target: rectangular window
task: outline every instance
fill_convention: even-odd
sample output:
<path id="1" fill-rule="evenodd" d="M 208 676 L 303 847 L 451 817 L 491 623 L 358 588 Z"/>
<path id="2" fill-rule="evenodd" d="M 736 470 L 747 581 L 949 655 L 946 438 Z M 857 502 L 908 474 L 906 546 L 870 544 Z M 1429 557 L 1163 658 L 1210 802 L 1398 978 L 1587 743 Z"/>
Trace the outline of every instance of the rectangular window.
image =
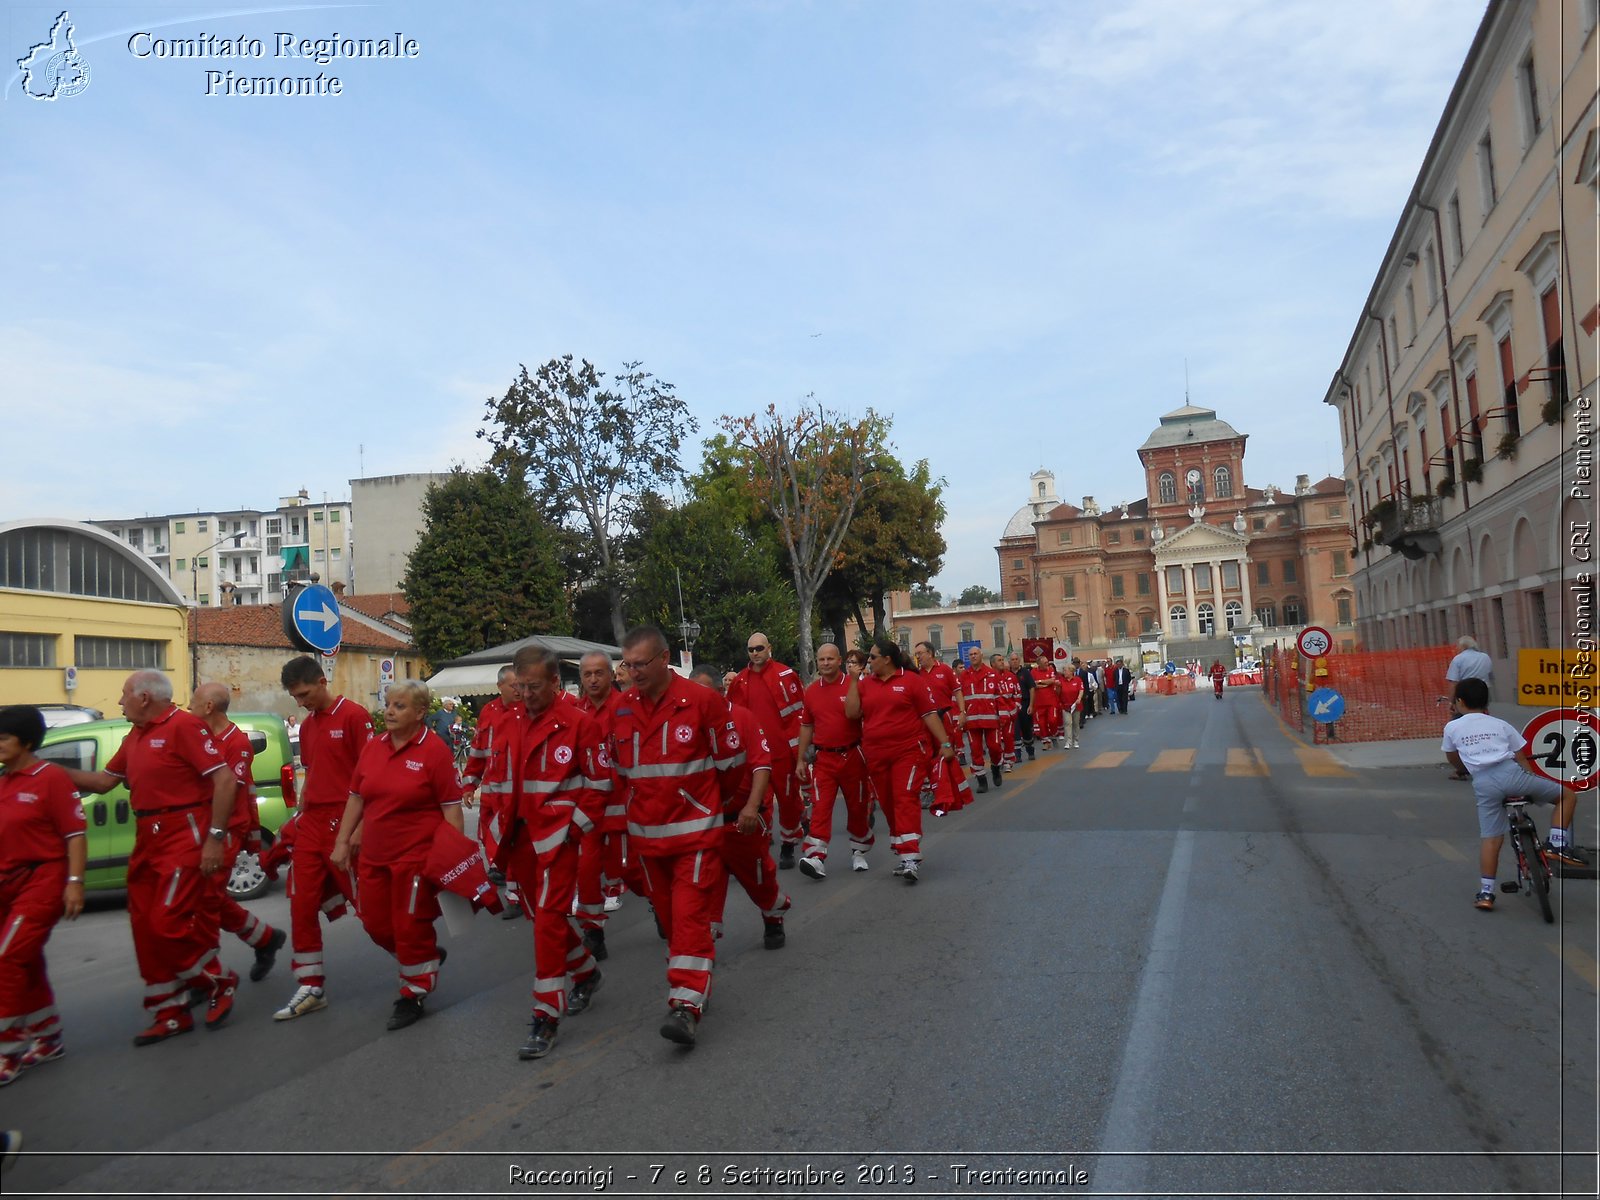
<path id="1" fill-rule="evenodd" d="M 252 575 L 259 573 L 259 556 L 251 555 L 249 561 L 249 570 Z"/>
<path id="2" fill-rule="evenodd" d="M 280 593 L 283 589 L 283 575 L 280 571 L 275 573 L 269 573 L 267 577 L 266 588 L 269 593 L 275 594 Z"/>
<path id="3" fill-rule="evenodd" d="M 1107 536 L 1107 544 L 1114 545 L 1120 545 L 1122 541 L 1120 531 L 1108 531 Z"/>
<path id="4" fill-rule="evenodd" d="M 1527 592 L 1529 618 L 1529 625 L 1537 646 L 1547 647 L 1552 645 L 1544 592 L 1541 588 Z"/>
<path id="5" fill-rule="evenodd" d="M 316 548 L 313 552 L 313 557 L 315 561 L 321 562 L 324 558 L 324 551 L 320 548 Z"/>
<path id="6" fill-rule="evenodd" d="M 1151 583 L 1150 574 L 1145 572 L 1141 572 L 1136 575 L 1136 594 L 1140 596 L 1149 596 L 1151 593 Z"/>
<path id="7" fill-rule="evenodd" d="M 1342 625 L 1350 625 L 1352 616 L 1351 603 L 1350 598 L 1346 596 L 1341 596 L 1336 598 L 1337 624 Z"/>
<path id="8" fill-rule="evenodd" d="M 1113 618 L 1113 635 L 1116 640 L 1125 640 L 1128 636 L 1128 619 L 1126 614 L 1120 613 Z"/>
<path id="9" fill-rule="evenodd" d="M 1070 530 L 1058 530 L 1058 543 L 1064 545 L 1070 545 L 1072 542 L 1072 535 Z"/>
<path id="10" fill-rule="evenodd" d="M 1497 184 L 1494 169 L 1492 135 L 1487 129 L 1477 144 L 1477 161 L 1484 221 L 1486 222 L 1498 199 Z"/>
<path id="11" fill-rule="evenodd" d="M 166 669 L 167 642 L 143 639 L 80 636 L 75 637 L 75 663 L 81 669 L 114 669 L 119 670 Z"/>
<path id="12" fill-rule="evenodd" d="M 1519 93 L 1521 102 L 1524 128 L 1524 147 L 1531 145 L 1542 129 L 1542 121 L 1538 95 L 1537 81 L 1533 57 L 1530 53 L 1523 61 L 1519 69 Z"/>
<path id="13" fill-rule="evenodd" d="M 993 648 L 998 650 L 1006 648 L 1006 628 L 1004 624 L 996 623 L 992 627 Z"/>
<path id="14" fill-rule="evenodd" d="M 1133 536 L 1134 543 L 1143 543 L 1146 539 L 1145 530 L 1141 527 L 1134 529 Z"/>
<path id="15" fill-rule="evenodd" d="M 927 640 L 932 646 L 935 651 L 942 649 L 942 629 L 935 627 L 930 627 L 928 634 Z"/>
<path id="16" fill-rule="evenodd" d="M 312 517 L 313 523 L 323 523 L 324 517 L 323 512 L 319 510 L 313 512 Z"/>
<path id="17" fill-rule="evenodd" d="M 1342 505 L 1336 504 L 1327 505 L 1325 512 L 1327 517 L 1331 519 L 1338 519 L 1342 517 Z"/>
<path id="18" fill-rule="evenodd" d="M 209 560 L 208 556 L 200 556 L 195 561 L 195 567 L 202 570 L 209 568 Z"/>
<path id="19" fill-rule="evenodd" d="M 1239 567 L 1238 563 L 1233 561 L 1226 561 L 1221 564 L 1222 581 L 1224 589 L 1236 589 L 1240 587 Z"/>
<path id="20" fill-rule="evenodd" d="M 341 510 L 332 510 L 330 513 L 330 523 L 341 523 L 342 515 Z"/>
<path id="21" fill-rule="evenodd" d="M 1111 577 L 1111 593 L 1114 598 L 1122 598 L 1125 594 L 1125 589 L 1124 576 L 1120 574 L 1116 574 Z"/>
<path id="22" fill-rule="evenodd" d="M 339 547 L 333 547 L 330 552 L 332 560 L 339 560 L 342 556 L 342 549 Z"/>
<path id="23" fill-rule="evenodd" d="M 1392 312 L 1387 321 L 1390 348 L 1387 357 L 1388 370 L 1391 379 L 1398 366 L 1400 344 L 1397 323 L 1395 316 Z"/>
<path id="24" fill-rule="evenodd" d="M 1424 254 L 1424 272 L 1427 291 L 1429 311 L 1433 308 L 1439 299 L 1438 282 L 1438 256 L 1434 245 L 1431 241 L 1425 245 Z"/>
<path id="25" fill-rule="evenodd" d="M 1194 576 L 1194 585 L 1197 591 L 1209 591 L 1212 587 L 1212 576 L 1209 564 L 1195 564 L 1192 569 Z"/>
<path id="26" fill-rule="evenodd" d="M 56 636 L 47 634 L 27 633 L 0 631 L 0 668 L 50 668 L 55 666 Z"/>
<path id="27" fill-rule="evenodd" d="M 1261 532 L 1265 531 L 1267 522 L 1265 518 L 1254 518 L 1252 521 L 1252 530 L 1255 532 Z"/>
<path id="28" fill-rule="evenodd" d="M 1337 576 L 1344 576 L 1348 574 L 1347 554 L 1343 551 L 1332 551 L 1332 575 Z"/>
<path id="29" fill-rule="evenodd" d="M 210 598 L 208 593 L 201 593 L 198 598 L 199 605 L 204 606 L 208 606 L 210 603 Z"/>
<path id="30" fill-rule="evenodd" d="M 1012 559 L 1012 570 L 1019 570 L 1023 569 L 1024 564 L 1023 560 L 1019 558 Z"/>
<path id="31" fill-rule="evenodd" d="M 1169 597 L 1181 597 L 1185 590 L 1183 569 L 1179 567 L 1168 567 L 1166 578 L 1166 586 Z"/>
<path id="32" fill-rule="evenodd" d="M 1464 255 L 1464 235 L 1459 193 L 1452 193 L 1448 203 L 1448 209 L 1452 256 L 1452 266 L 1458 266 Z"/>
<path id="33" fill-rule="evenodd" d="M 1067 639 L 1070 645 L 1076 646 L 1080 644 L 1080 623 L 1078 619 L 1069 619 L 1066 621 Z"/>
<path id="34" fill-rule="evenodd" d="M 177 558 L 175 561 L 175 570 L 180 572 L 188 570 L 188 566 L 187 559 L 183 558 Z"/>
<path id="35" fill-rule="evenodd" d="M 1408 318 L 1408 346 L 1415 342 L 1418 331 L 1418 326 L 1414 284 L 1407 283 L 1404 294 L 1405 298 L 1406 311 Z"/>
<path id="36" fill-rule="evenodd" d="M 1027 599 L 1027 595 L 1025 590 L 1019 590 L 1014 593 L 1014 598 L 1016 602 L 1025 602 Z"/>
<path id="37" fill-rule="evenodd" d="M 1496 596 L 1490 600 L 1492 625 L 1496 642 L 1495 649 L 1495 657 L 1505 657 L 1508 652 L 1509 641 L 1503 601 L 1502 597 Z"/>
<path id="38" fill-rule="evenodd" d="M 1271 580 L 1270 573 L 1270 563 L 1263 561 L 1257 563 L 1257 583 L 1263 585 L 1270 584 Z"/>
<path id="39" fill-rule="evenodd" d="M 1297 582 L 1297 563 L 1293 560 L 1285 560 L 1282 564 L 1282 578 L 1285 583 Z"/>
<path id="40" fill-rule="evenodd" d="M 265 525 L 265 533 L 269 536 L 281 536 L 283 525 L 282 519 L 277 517 L 266 518 Z"/>
<path id="41" fill-rule="evenodd" d="M 186 532 L 186 523 L 183 521 L 174 521 L 174 534 L 181 535 Z"/>
<path id="42" fill-rule="evenodd" d="M 207 533 L 209 524 L 208 519 L 199 519 L 196 523 L 198 533 Z"/>
<path id="43" fill-rule="evenodd" d="M 1076 599 L 1076 575 L 1070 574 L 1063 578 L 1063 598 L 1068 599 Z"/>

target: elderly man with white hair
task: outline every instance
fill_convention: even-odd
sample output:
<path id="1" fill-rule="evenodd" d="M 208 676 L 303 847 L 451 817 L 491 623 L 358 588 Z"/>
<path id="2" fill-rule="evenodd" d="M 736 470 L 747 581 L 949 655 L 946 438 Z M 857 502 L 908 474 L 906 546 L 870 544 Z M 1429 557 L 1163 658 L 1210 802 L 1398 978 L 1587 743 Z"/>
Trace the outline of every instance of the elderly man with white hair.
<path id="1" fill-rule="evenodd" d="M 1447 668 L 1445 691 L 1447 696 L 1454 696 L 1457 683 L 1467 679 L 1481 679 L 1492 697 L 1493 689 L 1493 663 L 1489 655 L 1482 651 L 1472 636 L 1461 636 L 1456 643 L 1458 651 Z M 1466 769 L 1457 767 L 1450 777 L 1458 781 L 1467 781 L 1470 777 Z M 1460 715 L 1452 701 L 1453 720 Z"/>

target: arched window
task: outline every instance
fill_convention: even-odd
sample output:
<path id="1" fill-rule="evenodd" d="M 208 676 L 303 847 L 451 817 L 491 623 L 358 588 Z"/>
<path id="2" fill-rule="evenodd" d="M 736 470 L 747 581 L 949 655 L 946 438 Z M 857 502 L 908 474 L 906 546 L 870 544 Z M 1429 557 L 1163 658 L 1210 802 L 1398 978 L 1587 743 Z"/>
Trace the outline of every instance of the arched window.
<path id="1" fill-rule="evenodd" d="M 1112 635 L 1117 640 L 1126 640 L 1129 635 L 1129 614 L 1124 610 L 1119 610 L 1112 614 Z"/>
<path id="2" fill-rule="evenodd" d="M 1038 489 L 1038 494 L 1040 498 L 1044 498 L 1046 495 L 1046 486 L 1042 481 L 1037 485 Z"/>
<path id="3" fill-rule="evenodd" d="M 1265 627 L 1273 627 L 1277 626 L 1276 606 L 1272 600 L 1263 600 L 1258 603 L 1255 613 L 1255 620 Z"/>
<path id="4" fill-rule="evenodd" d="M 1176 502 L 1176 483 L 1174 475 L 1170 472 L 1163 472 L 1158 478 L 1159 503 L 1170 504 Z"/>
<path id="5" fill-rule="evenodd" d="M 1235 600 L 1228 600 L 1225 605 L 1225 623 L 1227 631 L 1231 631 L 1243 624 L 1243 613 L 1242 602 Z"/>
<path id="6" fill-rule="evenodd" d="M 1203 636 L 1211 636 L 1215 634 L 1214 611 L 1213 606 L 1209 603 L 1199 603 L 1197 607 L 1197 622 L 1199 633 Z"/>
<path id="7" fill-rule="evenodd" d="M 942 627 L 939 625 L 929 625 L 926 640 L 931 643 L 932 647 L 936 651 L 942 650 Z"/>
<path id="8" fill-rule="evenodd" d="M 1303 624 L 1300 598 L 1290 597 L 1283 602 L 1283 617 L 1285 626 L 1297 626 Z"/>
<path id="9" fill-rule="evenodd" d="M 1213 494 L 1219 498 L 1226 498 L 1232 496 L 1231 472 L 1227 466 L 1218 466 L 1213 473 Z"/>
<path id="10" fill-rule="evenodd" d="M 974 640 L 975 626 L 971 623 L 962 623 L 959 627 L 960 641 L 965 642 L 969 642 Z"/>
<path id="11" fill-rule="evenodd" d="M 1168 634 L 1175 636 L 1180 636 L 1188 634 L 1188 619 L 1186 607 L 1181 604 L 1171 606 L 1169 613 L 1169 623 Z"/>

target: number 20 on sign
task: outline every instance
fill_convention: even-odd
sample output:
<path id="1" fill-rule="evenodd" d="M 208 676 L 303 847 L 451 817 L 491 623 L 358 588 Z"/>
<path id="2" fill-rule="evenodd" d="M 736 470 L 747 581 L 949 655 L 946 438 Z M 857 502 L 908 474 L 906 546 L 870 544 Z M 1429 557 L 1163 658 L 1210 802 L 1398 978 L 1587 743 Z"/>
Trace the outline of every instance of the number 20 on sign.
<path id="1" fill-rule="evenodd" d="M 1522 731 L 1528 746 L 1528 754 L 1537 772 L 1576 791 L 1595 788 L 1600 756 L 1600 721 L 1590 711 L 1571 708 L 1545 710 L 1532 718 Z"/>

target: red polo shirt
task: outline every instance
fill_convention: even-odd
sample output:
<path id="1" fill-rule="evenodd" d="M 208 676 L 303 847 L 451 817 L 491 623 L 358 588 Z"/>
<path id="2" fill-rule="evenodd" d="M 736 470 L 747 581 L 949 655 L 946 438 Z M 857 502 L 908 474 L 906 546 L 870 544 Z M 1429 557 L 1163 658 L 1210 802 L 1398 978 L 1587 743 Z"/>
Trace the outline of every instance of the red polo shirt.
<path id="1" fill-rule="evenodd" d="M 923 716 L 938 711 L 939 706 L 926 682 L 920 675 L 901 669 L 883 681 L 870 673 L 863 675 L 858 684 L 862 713 L 862 747 L 869 761 L 894 756 L 930 734 Z"/>
<path id="2" fill-rule="evenodd" d="M 323 805 L 344 805 L 352 791 L 352 774 L 364 747 L 372 736 L 371 718 L 365 709 L 340 696 L 323 712 L 308 712 L 301 727 L 300 755 L 307 772 L 299 803 L 303 809 Z"/>
<path id="3" fill-rule="evenodd" d="M 433 841 L 435 828 L 443 819 L 442 807 L 461 802 L 452 750 L 443 740 L 424 726 L 398 749 L 387 733 L 367 742 L 356 765 L 349 791 L 363 801 L 360 854 L 368 862 L 380 866 L 426 858 Z"/>
<path id="4" fill-rule="evenodd" d="M 257 805 L 253 784 L 253 753 L 247 733 L 232 723 L 214 739 L 235 776 L 238 784 L 234 809 L 228 824 L 231 830 L 244 833 L 254 829 L 259 823 Z"/>
<path id="5" fill-rule="evenodd" d="M 844 706 L 848 691 L 849 675 L 842 673 L 837 682 L 831 685 L 819 678 L 806 687 L 802 697 L 803 705 L 801 724 L 812 727 L 813 745 L 823 749 L 843 749 L 857 744 L 861 738 L 861 721 L 848 718 L 844 713 Z"/>
<path id="6" fill-rule="evenodd" d="M 17 867 L 64 860 L 67 854 L 67 840 L 85 835 L 85 819 L 79 797 L 65 771 L 56 764 L 41 760 L 24 771 L 9 769 L 0 774 L 0 873 Z"/>
<path id="7" fill-rule="evenodd" d="M 935 699 L 938 709 L 949 710 L 956 708 L 955 696 L 962 691 L 962 683 L 952 668 L 943 662 L 935 664 L 923 671 L 921 677 Z"/>
<path id="8" fill-rule="evenodd" d="M 213 786 L 207 777 L 227 764 L 208 728 L 198 717 L 173 705 L 146 724 L 133 726 L 104 771 L 127 781 L 133 811 L 140 813 L 211 805 Z"/>

